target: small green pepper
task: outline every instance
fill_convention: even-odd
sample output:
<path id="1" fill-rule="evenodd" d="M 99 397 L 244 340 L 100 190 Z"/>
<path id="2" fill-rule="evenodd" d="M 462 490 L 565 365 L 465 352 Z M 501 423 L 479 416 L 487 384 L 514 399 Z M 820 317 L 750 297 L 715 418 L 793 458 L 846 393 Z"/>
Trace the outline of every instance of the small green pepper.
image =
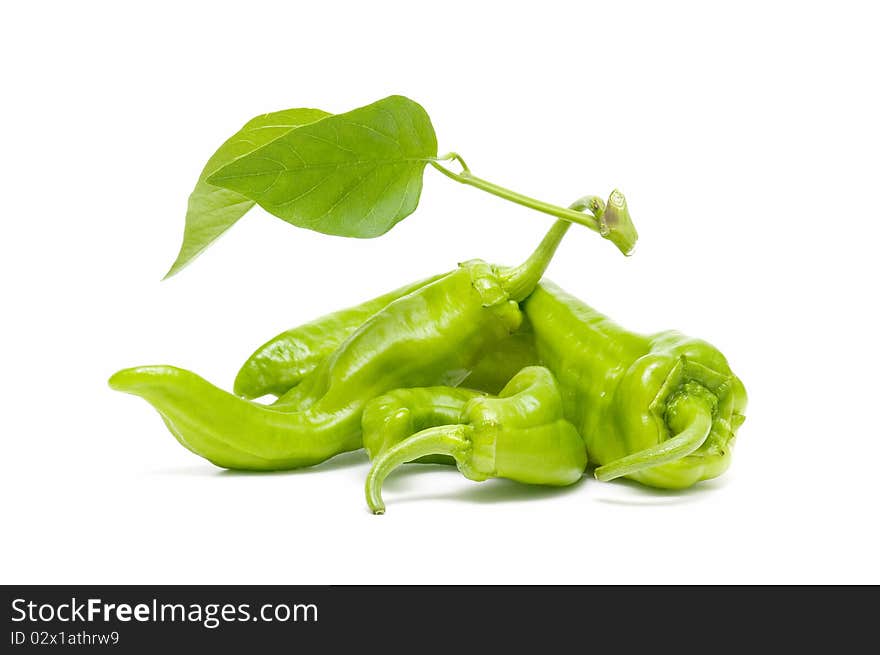
<path id="1" fill-rule="evenodd" d="M 590 460 L 599 465 L 594 474 L 602 481 L 624 476 L 651 486 L 663 488 L 684 488 L 721 474 L 729 467 L 735 433 L 744 420 L 746 393 L 741 381 L 734 375 L 723 355 L 712 345 L 671 330 L 648 336 L 629 332 L 545 279 L 522 305 L 532 329 L 540 362 L 554 372 L 562 390 L 566 417 L 575 424 L 585 440 Z"/>
<path id="2" fill-rule="evenodd" d="M 383 480 L 400 465 L 429 455 L 445 455 L 453 458 L 462 474 L 471 480 L 480 481 L 495 477 L 506 478 L 524 483 L 560 486 L 572 484 L 581 478 L 588 462 L 584 442 L 573 425 L 564 418 L 562 399 L 552 373 L 544 367 L 527 367 L 513 377 L 497 398 L 480 396 L 471 398 L 465 405 L 458 423 L 427 428 L 381 451 L 374 460 L 366 482 L 365 491 L 368 505 L 375 514 L 384 514 L 385 506 L 381 496 Z M 430 400 L 431 390 L 425 390 L 424 397 L 415 399 L 422 403 Z M 436 396 L 441 403 L 448 392 L 440 391 Z"/>
<path id="3" fill-rule="evenodd" d="M 437 387 L 396 389 L 371 400 L 365 407 L 362 418 L 363 445 L 370 459 L 417 432 L 433 426 L 461 423 L 465 406 L 473 399 L 486 396 L 484 392 L 458 387 L 437 386 Z M 431 455 L 418 459 L 422 463 L 435 463 L 454 464 L 452 457 Z"/>

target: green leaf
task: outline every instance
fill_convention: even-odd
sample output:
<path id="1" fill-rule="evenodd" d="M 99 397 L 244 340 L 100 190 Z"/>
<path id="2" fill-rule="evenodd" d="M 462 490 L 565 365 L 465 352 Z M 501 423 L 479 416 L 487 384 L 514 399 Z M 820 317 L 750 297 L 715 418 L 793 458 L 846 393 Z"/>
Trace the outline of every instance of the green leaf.
<path id="1" fill-rule="evenodd" d="M 286 133 L 260 148 L 226 165 L 208 177 L 208 182 L 236 192 L 256 202 L 269 212 L 295 225 L 332 235 L 365 238 L 380 236 L 416 209 L 421 191 L 424 167 L 437 153 L 436 136 L 427 113 L 420 105 L 402 96 L 391 96 L 347 113 L 333 115 Z"/>
<path id="2" fill-rule="evenodd" d="M 252 152 L 269 142 L 302 125 L 310 123 L 330 115 L 326 112 L 316 109 L 300 108 L 268 113 L 255 117 L 222 145 L 207 162 L 189 198 L 183 241 L 178 256 L 164 278 L 170 277 L 182 269 L 247 212 L 255 204 L 253 200 L 234 191 L 215 186 L 206 181 L 210 175 L 236 159 Z"/>

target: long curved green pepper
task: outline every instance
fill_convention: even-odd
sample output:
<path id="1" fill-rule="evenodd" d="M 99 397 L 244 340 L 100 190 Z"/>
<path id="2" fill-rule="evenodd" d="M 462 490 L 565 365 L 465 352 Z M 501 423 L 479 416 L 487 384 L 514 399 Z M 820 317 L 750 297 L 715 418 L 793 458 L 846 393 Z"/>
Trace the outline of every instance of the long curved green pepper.
<path id="1" fill-rule="evenodd" d="M 274 405 L 266 406 L 226 393 L 191 372 L 169 366 L 152 366 L 121 370 L 109 379 L 112 388 L 142 396 L 159 411 L 172 433 L 186 447 L 219 466 L 232 469 L 277 470 L 308 466 L 361 446 L 361 414 L 367 401 L 394 388 L 458 384 L 471 370 L 482 353 L 517 329 L 522 319 L 518 304 L 534 289 L 570 224 L 561 220 L 552 227 L 533 254 L 518 268 L 494 267 L 478 259 L 462 264 L 458 269 L 386 306 L 363 324 L 323 363 Z M 574 204 L 580 209 L 595 207 L 592 198 Z"/>
<path id="2" fill-rule="evenodd" d="M 298 392 L 296 404 L 284 396 L 277 405 L 267 406 L 226 393 L 191 372 L 166 366 L 142 367 L 120 371 L 109 380 L 112 388 L 139 395 L 155 406 L 182 444 L 222 468 L 264 470 L 290 469 L 316 464 L 340 453 L 360 448 L 360 419 L 364 403 L 392 388 L 457 382 L 473 364 L 481 348 L 516 329 L 522 317 L 515 301 L 510 299 L 487 263 L 470 261 L 443 278 L 399 300 L 372 316 L 329 358 L 292 392 Z"/>
<path id="3" fill-rule="evenodd" d="M 253 352 L 241 367 L 235 379 L 233 389 L 237 395 L 247 398 L 256 398 L 269 394 L 280 396 L 287 392 L 313 371 L 368 319 L 394 301 L 440 278 L 442 274 L 404 286 L 355 306 L 331 313 L 297 327 L 284 331 L 263 344 Z"/>
<path id="4" fill-rule="evenodd" d="M 659 488 L 683 488 L 721 474 L 729 467 L 735 432 L 742 423 L 747 400 L 745 390 L 721 353 L 708 343 L 671 330 L 648 336 L 629 332 L 545 279 L 522 305 L 531 325 L 539 358 L 555 375 L 562 389 L 566 417 L 575 424 L 585 440 L 591 462 L 601 465 L 594 472 L 600 481 L 626 477 Z"/>
<path id="5" fill-rule="evenodd" d="M 572 484 L 581 478 L 588 462 L 585 443 L 573 425 L 565 419 L 560 391 L 551 372 L 543 367 L 527 367 L 514 376 L 498 397 L 475 397 L 468 401 L 458 423 L 427 428 L 381 451 L 374 460 L 366 481 L 365 490 L 368 505 L 375 514 L 382 514 L 385 510 L 381 489 L 384 479 L 401 464 L 431 455 L 444 455 L 453 457 L 461 473 L 471 480 L 483 481 L 489 478 L 500 477 L 531 484 L 562 486 Z M 427 392 L 419 401 L 430 401 L 431 391 Z M 439 391 L 437 398 L 442 404 L 445 391 Z"/>

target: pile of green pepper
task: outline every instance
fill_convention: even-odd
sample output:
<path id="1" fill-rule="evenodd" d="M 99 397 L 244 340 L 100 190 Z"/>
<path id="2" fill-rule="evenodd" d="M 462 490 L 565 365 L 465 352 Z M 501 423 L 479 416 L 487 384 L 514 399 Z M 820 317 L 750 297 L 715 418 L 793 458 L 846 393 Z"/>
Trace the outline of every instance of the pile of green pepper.
<path id="1" fill-rule="evenodd" d="M 624 477 L 658 488 L 683 488 L 722 474 L 729 465 L 734 437 L 743 420 L 747 394 L 722 354 L 708 343 L 670 331 L 647 336 L 625 330 L 541 276 L 571 223 L 558 219 L 532 255 L 518 267 L 502 267 L 475 260 L 460 264 L 455 270 L 410 285 L 279 334 L 253 352 L 236 375 L 233 394 L 224 391 L 191 372 L 171 366 L 148 366 L 120 370 L 109 379 L 111 388 L 138 395 L 154 405 L 180 444 L 222 468 L 269 471 L 312 466 L 344 452 L 365 448 L 373 463 L 366 482 L 366 500 L 373 513 L 384 513 L 381 482 L 400 464 L 414 460 L 455 464 L 472 481 L 503 477 L 529 484 L 568 485 L 580 480 L 589 463 L 599 481 Z M 604 228 L 604 235 L 628 251 L 637 237 L 623 196 L 615 190 L 607 204 L 593 195 L 580 199 L 570 209 L 591 214 Z M 270 405 L 253 400 L 271 394 L 278 398 Z"/>

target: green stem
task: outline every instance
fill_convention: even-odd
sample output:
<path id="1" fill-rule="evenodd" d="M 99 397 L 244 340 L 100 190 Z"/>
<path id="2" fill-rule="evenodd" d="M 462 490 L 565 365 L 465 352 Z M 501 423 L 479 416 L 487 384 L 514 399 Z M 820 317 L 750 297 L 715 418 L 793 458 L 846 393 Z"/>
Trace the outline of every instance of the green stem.
<path id="1" fill-rule="evenodd" d="M 511 299 L 520 302 L 530 294 L 543 275 L 562 239 L 571 225 L 570 221 L 560 219 L 553 224 L 541 242 L 525 262 L 516 267 L 500 268 L 499 273 L 504 287 Z M 604 202 L 596 196 L 585 196 L 571 204 L 570 208 L 576 211 L 591 210 L 598 218 L 604 210 Z"/>
<path id="2" fill-rule="evenodd" d="M 594 218 L 575 210 L 567 209 L 526 196 L 473 175 L 457 153 L 450 153 L 435 160 L 430 160 L 431 165 L 449 178 L 461 183 L 478 188 L 489 193 L 513 202 L 567 221 L 582 225 L 598 233 L 602 234 L 600 223 Z M 441 165 L 438 160 L 451 160 L 457 160 L 463 167 L 463 171 L 458 174 Z"/>
<path id="3" fill-rule="evenodd" d="M 607 481 L 678 460 L 692 453 L 704 443 L 712 429 L 712 413 L 708 402 L 702 398 L 692 398 L 688 401 L 692 404 L 692 416 L 686 427 L 674 437 L 658 444 L 614 461 L 596 469 L 594 475 L 598 480 Z"/>
<path id="4" fill-rule="evenodd" d="M 446 425 L 425 429 L 402 441 L 382 453 L 374 460 L 366 480 L 365 491 L 368 505 L 374 514 L 384 514 L 385 506 L 381 494 L 382 485 L 386 477 L 394 470 L 404 464 L 429 455 L 447 455 L 458 459 L 470 445 L 469 438 L 472 428 L 465 425 Z"/>

